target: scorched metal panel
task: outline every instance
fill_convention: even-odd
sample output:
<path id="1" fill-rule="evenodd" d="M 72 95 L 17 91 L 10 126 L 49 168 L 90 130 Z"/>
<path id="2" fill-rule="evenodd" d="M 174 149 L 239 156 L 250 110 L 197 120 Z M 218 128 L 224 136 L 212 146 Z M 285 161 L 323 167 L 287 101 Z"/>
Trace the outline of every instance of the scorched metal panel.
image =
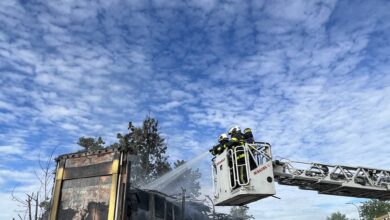
<path id="1" fill-rule="evenodd" d="M 58 219 L 65 220 L 106 220 L 108 216 L 108 211 L 110 191 L 111 184 L 112 180 L 112 176 L 101 176 L 99 177 L 93 177 L 89 178 L 75 179 L 67 180 L 63 181 L 63 186 L 61 192 L 60 208 L 58 216 Z"/>

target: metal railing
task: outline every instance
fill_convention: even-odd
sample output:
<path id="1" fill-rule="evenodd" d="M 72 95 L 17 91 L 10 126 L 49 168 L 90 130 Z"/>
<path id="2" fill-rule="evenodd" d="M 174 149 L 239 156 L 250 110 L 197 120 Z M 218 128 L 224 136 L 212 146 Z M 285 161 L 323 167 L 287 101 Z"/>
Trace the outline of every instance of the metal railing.
<path id="1" fill-rule="evenodd" d="M 249 184 L 249 169 L 248 151 L 246 146 L 237 146 L 233 149 L 234 153 L 234 156 L 235 172 L 237 176 L 237 184 L 240 186 L 244 186 Z M 241 172 L 245 171 L 245 177 L 243 173 Z M 239 160 L 242 158 L 244 160 Z M 240 156 L 243 155 L 243 157 Z"/>
<path id="2" fill-rule="evenodd" d="M 250 144 L 246 143 L 245 146 L 249 149 L 248 152 L 251 157 L 252 157 L 256 164 L 256 166 L 258 166 L 272 160 L 271 146 L 269 143 L 263 142 L 257 142 L 253 144 Z"/>
<path id="3" fill-rule="evenodd" d="M 233 189 L 238 186 L 236 185 L 243 186 L 249 185 L 250 179 L 250 170 L 259 166 L 271 160 L 272 160 L 271 149 L 270 144 L 263 142 L 257 142 L 252 144 L 246 143 L 243 145 L 237 146 L 232 149 L 228 149 L 228 158 L 233 162 L 231 167 L 230 184 L 231 188 Z M 244 155 L 243 158 L 245 160 L 240 160 L 239 156 Z M 254 167 L 251 167 L 251 162 L 254 162 Z M 240 173 L 245 171 L 245 176 Z M 240 178 L 240 175 L 243 175 L 243 178 Z M 231 179 L 233 177 L 233 182 Z"/>
<path id="4" fill-rule="evenodd" d="M 230 185 L 231 189 L 234 189 L 237 185 L 237 175 L 235 171 L 237 170 L 236 165 L 237 164 L 233 162 L 236 161 L 234 155 L 235 155 L 232 149 L 229 149 L 227 153 L 227 157 L 228 161 L 230 175 L 229 180 L 230 178 Z"/>

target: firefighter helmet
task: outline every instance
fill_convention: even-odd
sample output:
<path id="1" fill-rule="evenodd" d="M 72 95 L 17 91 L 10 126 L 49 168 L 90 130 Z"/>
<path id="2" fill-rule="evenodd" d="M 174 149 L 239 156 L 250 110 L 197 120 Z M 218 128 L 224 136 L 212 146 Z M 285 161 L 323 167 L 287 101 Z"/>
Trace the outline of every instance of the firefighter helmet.
<path id="1" fill-rule="evenodd" d="M 219 136 L 219 141 L 221 141 L 227 139 L 228 139 L 228 138 L 227 134 L 224 133 Z"/>
<path id="2" fill-rule="evenodd" d="M 252 130 L 249 128 L 245 128 L 244 131 L 245 135 L 247 133 L 252 133 Z"/>
<path id="3" fill-rule="evenodd" d="M 236 126 L 231 127 L 229 130 L 228 134 L 230 135 L 234 133 L 239 133 L 241 130 L 239 126 L 235 125 Z"/>

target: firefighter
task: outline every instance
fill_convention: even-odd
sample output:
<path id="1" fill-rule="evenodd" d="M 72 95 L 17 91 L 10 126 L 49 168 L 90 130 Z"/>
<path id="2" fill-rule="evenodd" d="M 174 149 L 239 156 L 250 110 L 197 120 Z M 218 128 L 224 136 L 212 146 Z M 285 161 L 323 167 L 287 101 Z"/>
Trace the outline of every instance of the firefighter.
<path id="1" fill-rule="evenodd" d="M 217 145 L 213 146 L 213 148 L 209 150 L 214 156 L 219 155 L 227 148 L 227 145 L 229 141 L 227 134 L 224 133 L 219 136 L 218 141 L 219 143 Z"/>
<path id="2" fill-rule="evenodd" d="M 228 133 L 231 137 L 231 138 L 227 145 L 229 149 L 233 148 L 234 147 L 244 145 L 244 137 L 242 133 L 241 132 L 240 127 L 236 126 L 233 126 L 233 127 L 229 129 Z"/>
<path id="3" fill-rule="evenodd" d="M 244 138 L 246 143 L 253 144 L 255 142 L 254 139 L 252 131 L 250 128 L 245 128 L 244 131 Z"/>
<path id="4" fill-rule="evenodd" d="M 248 145 L 249 146 L 249 150 L 251 150 L 253 156 L 254 154 L 255 156 L 256 149 L 254 146 L 255 145 L 250 145 L 255 143 L 255 142 L 253 134 L 251 128 L 245 128 L 244 130 L 244 134 L 243 134 L 245 141 Z M 249 157 L 250 169 L 252 170 L 256 168 L 256 164 L 254 159 L 253 157 Z"/>
<path id="5" fill-rule="evenodd" d="M 215 156 L 219 154 L 219 144 L 217 144 L 213 146 L 209 151 L 213 156 Z"/>
<path id="6" fill-rule="evenodd" d="M 210 150 L 209 148 L 209 151 L 213 156 L 216 156 L 217 155 L 216 150 L 216 146 L 218 145 L 213 146 Z"/>
<path id="7" fill-rule="evenodd" d="M 227 143 L 228 148 L 235 148 L 238 146 L 242 146 L 245 144 L 245 140 L 240 128 L 237 126 L 232 126 L 234 127 L 230 128 L 228 133 L 231 137 L 231 138 L 228 144 Z M 238 169 L 239 175 L 239 182 L 243 183 L 247 182 L 247 178 L 245 162 L 245 151 L 241 150 L 243 151 L 238 151 L 236 155 L 236 161 Z"/>
<path id="8" fill-rule="evenodd" d="M 224 133 L 220 135 L 218 141 L 219 142 L 218 147 L 219 145 L 218 150 L 218 154 L 220 154 L 227 149 L 227 145 L 229 141 L 228 135 Z"/>

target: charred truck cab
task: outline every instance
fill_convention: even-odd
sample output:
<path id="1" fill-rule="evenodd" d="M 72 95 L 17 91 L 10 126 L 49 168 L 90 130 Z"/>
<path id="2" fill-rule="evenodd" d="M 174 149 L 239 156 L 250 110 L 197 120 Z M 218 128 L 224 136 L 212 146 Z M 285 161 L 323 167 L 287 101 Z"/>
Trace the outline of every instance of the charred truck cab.
<path id="1" fill-rule="evenodd" d="M 82 152 L 63 155 L 56 158 L 57 164 L 50 215 L 49 220 L 64 219 L 105 219 L 114 220 L 119 216 L 123 217 L 127 215 L 126 205 L 129 188 L 130 158 L 132 154 L 130 151 L 118 148 L 110 148 L 102 150 L 89 152 Z"/>
<path id="2" fill-rule="evenodd" d="M 243 205 L 271 196 L 275 195 L 275 184 L 273 170 L 271 148 L 270 144 L 263 142 L 257 142 L 253 144 L 246 144 L 241 146 L 237 146 L 232 149 L 226 150 L 212 159 L 212 166 L 214 194 L 215 205 L 220 206 L 230 206 Z"/>
<path id="3" fill-rule="evenodd" d="M 208 216 L 200 211 L 199 207 L 205 208 L 206 206 L 191 201 L 187 201 L 184 208 L 181 201 L 174 197 L 166 195 L 158 191 L 135 188 L 131 186 L 131 182 L 137 174 L 137 166 L 131 166 L 137 163 L 136 156 L 132 151 L 126 148 L 107 148 L 102 150 L 86 152 L 80 152 L 63 155 L 56 158 L 57 166 L 53 191 L 51 207 L 49 215 L 49 220 L 79 220 L 83 219 L 106 220 L 177 220 L 184 216 L 183 220 L 200 220 L 209 219 Z"/>

